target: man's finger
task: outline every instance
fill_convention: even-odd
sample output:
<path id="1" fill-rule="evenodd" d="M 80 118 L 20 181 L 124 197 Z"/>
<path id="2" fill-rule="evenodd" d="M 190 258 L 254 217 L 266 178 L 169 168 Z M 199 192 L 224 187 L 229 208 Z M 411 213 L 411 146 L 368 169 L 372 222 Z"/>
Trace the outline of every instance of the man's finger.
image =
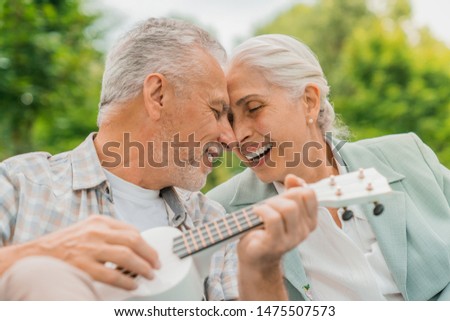
<path id="1" fill-rule="evenodd" d="M 160 269 L 160 263 L 158 254 L 144 239 L 139 232 L 135 231 L 128 231 L 112 230 L 107 232 L 105 236 L 105 241 L 110 244 L 122 245 L 129 248 L 139 256 L 149 263 L 150 263 L 151 267 L 156 269 Z"/>
<path id="2" fill-rule="evenodd" d="M 136 289 L 138 285 L 134 279 L 128 275 L 125 274 L 118 270 L 109 268 L 102 264 L 98 263 L 97 264 L 93 264 L 89 266 L 89 270 L 86 270 L 95 280 L 114 286 L 128 290 L 132 290 Z"/>
<path id="3" fill-rule="evenodd" d="M 117 245 L 107 245 L 102 247 L 96 257 L 99 262 L 111 262 L 115 264 L 119 267 L 126 271 L 133 272 L 137 274 L 141 275 L 151 280 L 154 277 L 154 273 L 152 272 L 152 268 L 149 263 L 144 260 L 134 253 L 133 251 L 126 247 Z"/>

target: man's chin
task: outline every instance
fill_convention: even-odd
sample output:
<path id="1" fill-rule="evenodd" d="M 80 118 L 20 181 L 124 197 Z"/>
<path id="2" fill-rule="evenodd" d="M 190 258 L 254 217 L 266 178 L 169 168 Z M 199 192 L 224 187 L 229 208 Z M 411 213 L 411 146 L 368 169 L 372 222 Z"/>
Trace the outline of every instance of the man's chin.
<path id="1" fill-rule="evenodd" d="M 190 185 L 180 186 L 179 187 L 185 190 L 192 192 L 197 192 L 201 190 L 206 184 L 206 180 L 205 183 L 200 186 L 194 186 Z"/>
<path id="2" fill-rule="evenodd" d="M 198 176 L 188 181 L 179 182 L 176 186 L 183 189 L 193 192 L 200 191 L 206 184 L 207 175 L 198 174 Z"/>

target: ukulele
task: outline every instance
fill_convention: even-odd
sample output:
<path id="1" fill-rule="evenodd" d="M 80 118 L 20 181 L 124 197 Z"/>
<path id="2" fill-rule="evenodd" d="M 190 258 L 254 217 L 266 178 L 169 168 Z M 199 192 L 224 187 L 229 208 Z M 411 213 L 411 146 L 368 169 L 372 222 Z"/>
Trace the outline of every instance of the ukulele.
<path id="1" fill-rule="evenodd" d="M 173 227 L 159 227 L 142 232 L 143 238 L 158 252 L 161 263 L 161 268 L 155 271 L 155 279 L 149 280 L 137 275 L 138 288 L 127 294 L 129 300 L 187 300 L 201 300 L 203 296 L 203 280 L 208 275 L 211 256 L 221 246 L 241 236 L 252 229 L 262 226 L 263 222 L 253 211 L 253 205 L 206 224 L 183 232 Z M 386 179 L 373 168 L 369 168 L 346 174 L 323 179 L 313 184 L 308 184 L 305 188 L 313 189 L 320 205 L 326 207 L 338 208 L 347 206 L 351 204 L 374 202 L 375 206 L 374 214 L 379 215 L 382 205 L 378 203 L 382 196 L 389 193 L 391 189 Z"/>

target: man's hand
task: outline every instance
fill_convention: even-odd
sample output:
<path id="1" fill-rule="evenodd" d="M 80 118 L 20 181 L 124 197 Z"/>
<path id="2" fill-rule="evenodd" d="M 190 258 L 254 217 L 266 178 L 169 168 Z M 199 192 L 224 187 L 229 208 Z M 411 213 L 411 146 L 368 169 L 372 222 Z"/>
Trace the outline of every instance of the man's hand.
<path id="1" fill-rule="evenodd" d="M 153 279 L 153 269 L 158 269 L 160 264 L 157 253 L 146 242 L 141 236 L 138 230 L 132 226 L 106 216 L 94 215 L 69 227 L 47 235 L 25 244 L 14 246 L 8 246 L 0 250 L 2 259 L 6 251 L 14 253 L 14 260 L 10 260 L 11 265 L 20 258 L 31 255 L 40 255 L 51 256 L 62 260 L 86 272 L 95 280 L 128 290 L 136 289 L 137 285 L 133 278 L 122 273 L 118 270 L 106 267 L 104 262 L 112 262 L 128 271 L 141 275 L 149 279 Z"/>
<path id="2" fill-rule="evenodd" d="M 315 228 L 317 224 L 317 212 L 318 206 L 315 194 L 312 190 L 301 187 L 304 183 L 301 179 L 293 175 L 288 175 L 285 180 L 286 192 L 264 202 L 264 204 L 255 206 L 254 212 L 261 217 L 264 223 L 264 227 L 250 232 L 241 239 L 238 245 L 240 298 L 256 300 L 274 300 L 287 299 L 283 283 L 281 261 L 283 255 L 303 241 Z"/>

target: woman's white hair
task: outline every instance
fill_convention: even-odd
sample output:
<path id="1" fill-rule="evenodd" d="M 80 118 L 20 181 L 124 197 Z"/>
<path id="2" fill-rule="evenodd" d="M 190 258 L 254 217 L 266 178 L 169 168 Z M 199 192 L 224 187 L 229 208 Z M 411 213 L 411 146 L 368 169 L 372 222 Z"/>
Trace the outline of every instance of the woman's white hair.
<path id="1" fill-rule="evenodd" d="M 328 99 L 329 91 L 329 87 L 320 64 L 317 58 L 310 48 L 301 42 L 289 36 L 280 34 L 268 34 L 251 38 L 238 46 L 233 50 L 229 62 L 229 66 L 238 63 L 242 63 L 248 66 L 254 67 L 261 71 L 266 79 L 271 83 L 287 90 L 294 100 L 304 94 L 306 87 L 310 84 L 314 84 L 319 88 L 321 105 L 318 120 L 318 124 L 324 136 L 331 131 L 335 137 L 345 138 L 348 134 L 347 127 L 340 122 L 336 117 L 334 110 Z"/>
<path id="2" fill-rule="evenodd" d="M 188 94 L 189 84 L 200 76 L 203 72 L 201 62 L 197 57 L 200 49 L 215 57 L 220 65 L 224 65 L 226 58 L 226 53 L 222 46 L 204 30 L 190 23 L 179 20 L 164 18 L 151 18 L 138 24 L 131 30 L 120 38 L 110 51 L 107 57 L 103 76 L 102 87 L 97 124 L 100 125 L 108 113 L 113 112 L 118 105 L 135 97 L 141 92 L 146 76 L 151 73 L 161 73 L 174 85 L 177 95 L 183 95 Z"/>

